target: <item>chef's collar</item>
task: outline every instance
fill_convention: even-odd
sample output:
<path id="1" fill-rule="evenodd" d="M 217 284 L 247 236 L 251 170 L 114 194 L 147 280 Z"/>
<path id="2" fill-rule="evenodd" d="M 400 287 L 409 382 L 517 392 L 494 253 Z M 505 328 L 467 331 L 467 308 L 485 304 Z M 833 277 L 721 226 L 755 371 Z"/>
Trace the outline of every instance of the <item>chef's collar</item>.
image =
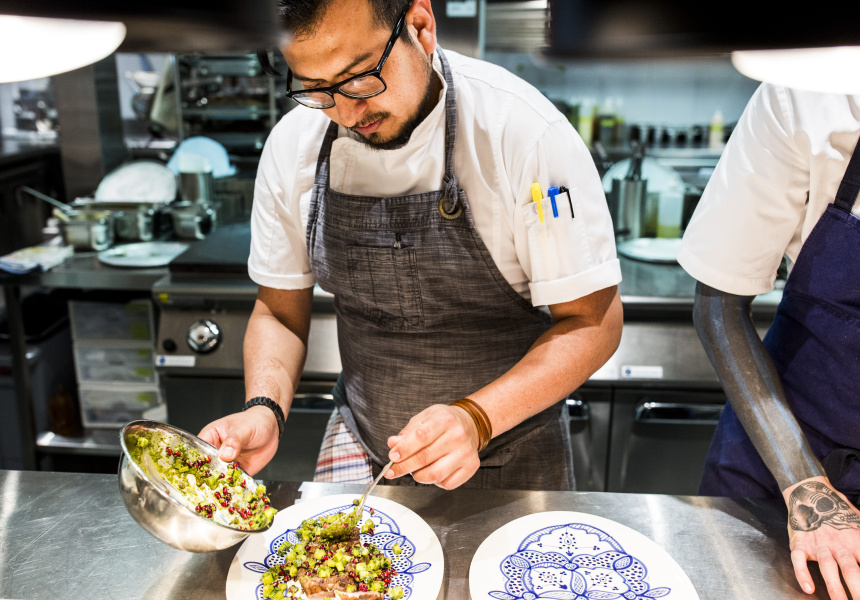
<path id="1" fill-rule="evenodd" d="M 397 150 L 414 148 L 418 145 L 428 143 L 432 140 L 434 132 L 440 127 L 444 128 L 445 114 L 445 103 L 447 88 L 447 83 L 443 74 L 441 62 L 438 53 L 434 51 L 432 64 L 435 76 L 440 79 L 442 86 L 437 103 L 433 109 L 415 129 L 406 145 Z M 338 145 L 346 141 L 355 143 L 367 148 L 366 144 L 360 139 L 360 135 L 340 125 L 338 131 Z"/>

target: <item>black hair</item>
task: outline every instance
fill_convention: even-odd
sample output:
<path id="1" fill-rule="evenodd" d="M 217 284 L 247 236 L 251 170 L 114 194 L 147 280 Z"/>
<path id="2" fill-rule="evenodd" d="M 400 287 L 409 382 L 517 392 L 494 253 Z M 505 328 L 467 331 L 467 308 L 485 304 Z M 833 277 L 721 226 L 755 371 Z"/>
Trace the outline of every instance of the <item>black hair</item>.
<path id="1" fill-rule="evenodd" d="M 278 0 L 278 19 L 281 27 L 295 37 L 301 37 L 313 34 L 323 18 L 328 8 L 333 0 Z M 393 29 L 403 11 L 411 4 L 413 0 L 364 0 L 370 4 L 376 24 L 382 28 Z M 261 50 L 256 53 L 265 74 L 276 76 L 282 75 L 272 65 L 269 59 L 267 51 Z M 401 39 L 405 41 L 409 40 L 408 28 L 402 27 L 400 35 Z"/>

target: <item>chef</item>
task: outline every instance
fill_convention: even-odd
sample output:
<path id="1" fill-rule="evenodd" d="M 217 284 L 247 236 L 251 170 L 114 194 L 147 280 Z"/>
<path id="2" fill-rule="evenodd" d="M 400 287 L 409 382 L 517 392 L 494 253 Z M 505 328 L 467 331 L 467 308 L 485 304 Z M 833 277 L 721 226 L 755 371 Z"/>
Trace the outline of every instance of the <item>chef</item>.
<path id="1" fill-rule="evenodd" d="M 699 334 L 730 400 L 721 418 L 710 449 L 700 490 L 701 494 L 760 498 L 781 496 L 787 504 L 791 557 L 801 589 L 810 594 L 815 590 L 806 561 L 817 561 L 832 599 L 847 600 L 840 573 L 854 598 L 860 598 L 860 514 L 856 507 L 860 493 L 860 393 L 860 228 L 858 194 L 860 190 L 860 97 L 796 91 L 764 83 L 754 94 L 727 146 L 685 234 L 677 260 L 698 282 L 694 317 Z M 773 323 L 762 343 L 753 325 L 750 309 L 752 297 L 773 290 L 776 272 L 785 255 L 792 267 Z"/>
<path id="2" fill-rule="evenodd" d="M 289 96 L 300 104 L 279 122 L 268 139 L 259 165 L 253 209 L 249 275 L 260 287 L 244 342 L 246 409 L 211 423 L 199 435 L 220 449 L 220 455 L 257 473 L 273 456 L 305 359 L 314 283 L 334 294 L 343 371 L 334 392 L 337 408 L 326 431 L 315 480 L 365 483 L 392 461 L 384 476 L 393 482 L 433 484 L 448 489 L 460 486 L 535 489 L 573 489 L 572 458 L 563 399 L 610 358 L 620 339 L 622 312 L 617 287 L 621 277 L 607 205 L 591 155 L 564 117 L 536 89 L 499 67 L 442 50 L 436 44 L 436 25 L 429 0 L 281 0 L 279 13 L 292 41 L 281 49 L 288 65 Z M 528 239 L 536 208 L 531 191 L 535 181 L 544 196 L 549 185 L 569 187 L 571 196 L 557 199 L 568 234 L 555 249 L 531 253 Z M 556 219 L 548 200 L 540 219 Z M 536 265 L 553 276 L 536 280 Z"/>

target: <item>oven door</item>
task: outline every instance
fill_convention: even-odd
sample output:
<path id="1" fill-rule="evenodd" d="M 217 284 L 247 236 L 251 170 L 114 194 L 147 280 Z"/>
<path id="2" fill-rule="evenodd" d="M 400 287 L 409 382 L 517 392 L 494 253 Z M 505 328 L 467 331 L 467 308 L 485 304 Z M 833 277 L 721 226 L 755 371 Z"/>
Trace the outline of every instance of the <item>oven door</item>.
<path id="1" fill-rule="evenodd" d="M 312 481 L 319 450 L 328 420 L 334 409 L 335 405 L 331 392 L 335 381 L 301 381 L 294 399 L 275 458 L 258 474 L 262 479 L 270 481 Z M 164 374 L 162 381 L 168 412 L 168 420 L 171 424 L 196 434 L 208 423 L 240 409 L 245 395 L 244 380 L 240 377 L 194 376 L 186 375 Z"/>
<path id="2" fill-rule="evenodd" d="M 576 487 L 577 491 L 605 491 L 611 415 L 611 389 L 602 389 L 580 388 L 566 400 L 568 410 Z"/>
<path id="3" fill-rule="evenodd" d="M 706 456 L 718 421 L 726 401 L 725 395 L 719 392 L 695 391 L 631 390 L 616 390 L 614 397 L 608 488 L 610 492 L 650 493 L 688 495 L 697 495 Z"/>

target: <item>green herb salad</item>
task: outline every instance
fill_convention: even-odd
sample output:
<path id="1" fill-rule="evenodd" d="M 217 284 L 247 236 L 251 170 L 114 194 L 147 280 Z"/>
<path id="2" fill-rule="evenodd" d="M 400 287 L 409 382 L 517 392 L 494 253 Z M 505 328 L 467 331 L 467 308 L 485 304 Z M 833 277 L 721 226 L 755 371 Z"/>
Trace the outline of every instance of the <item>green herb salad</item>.
<path id="1" fill-rule="evenodd" d="M 216 522 L 242 530 L 255 530 L 269 527 L 277 510 L 271 507 L 265 486 L 256 484 L 240 470 L 238 463 L 224 464 L 219 468 L 212 464 L 212 460 L 174 435 L 155 432 L 143 436 L 131 435 L 127 443 L 132 459 L 154 480 L 166 483 L 166 493 L 178 492 L 179 499 L 187 506 L 202 516 Z"/>
<path id="2" fill-rule="evenodd" d="M 387 595 L 390 600 L 401 600 L 405 594 L 401 586 L 391 586 L 391 579 L 398 574 L 392 567 L 392 560 L 374 545 L 360 542 L 360 533 L 374 534 L 374 522 L 368 518 L 360 530 L 357 525 L 359 518 L 356 510 L 305 520 L 295 532 L 300 541 L 294 544 L 287 541 L 278 548 L 277 552 L 286 562 L 272 567 L 262 575 L 263 597 L 275 600 L 297 600 L 302 597 L 371 600 L 381 600 Z M 395 544 L 393 553 L 400 554 L 400 547 Z"/>

